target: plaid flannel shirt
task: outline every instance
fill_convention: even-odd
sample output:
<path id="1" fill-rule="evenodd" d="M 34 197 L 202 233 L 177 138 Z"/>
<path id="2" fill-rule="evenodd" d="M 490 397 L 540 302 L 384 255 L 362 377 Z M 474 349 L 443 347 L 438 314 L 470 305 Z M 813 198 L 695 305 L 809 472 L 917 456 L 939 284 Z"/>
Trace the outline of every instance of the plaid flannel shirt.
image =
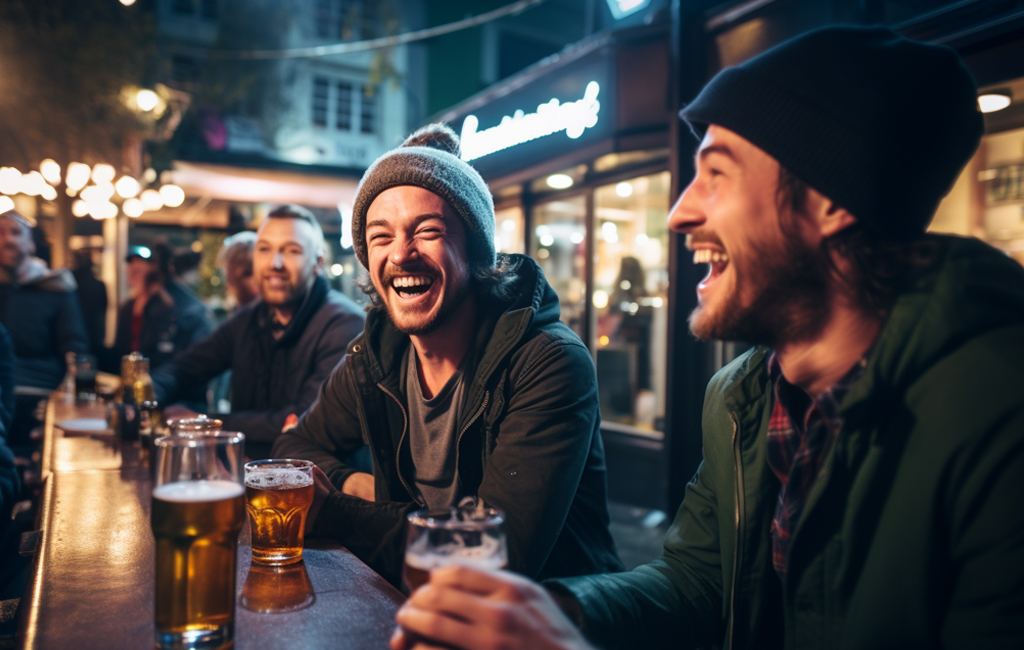
<path id="1" fill-rule="evenodd" d="M 773 387 L 773 404 L 767 434 L 767 462 L 781 483 L 776 510 L 771 527 L 773 565 L 780 578 L 784 578 L 787 567 L 789 542 L 794 528 L 802 512 L 805 502 L 824 459 L 840 430 L 842 422 L 839 416 L 839 405 L 849 388 L 863 373 L 867 364 L 867 354 L 835 385 L 814 399 L 800 388 L 789 383 L 782 374 L 776 355 L 772 354 L 769 360 L 769 372 Z"/>

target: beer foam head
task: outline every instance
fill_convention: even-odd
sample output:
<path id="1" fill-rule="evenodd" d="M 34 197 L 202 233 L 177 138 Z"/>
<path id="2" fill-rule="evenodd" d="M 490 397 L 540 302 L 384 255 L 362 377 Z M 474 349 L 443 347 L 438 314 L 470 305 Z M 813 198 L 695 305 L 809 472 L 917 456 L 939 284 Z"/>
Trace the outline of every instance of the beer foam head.
<path id="1" fill-rule="evenodd" d="M 268 468 L 260 468 L 247 468 L 245 482 L 246 486 L 262 489 L 286 489 L 304 487 L 313 484 L 313 478 L 311 474 L 301 469 L 284 467 Z"/>
<path id="2" fill-rule="evenodd" d="M 454 542 L 443 545 L 431 545 L 427 535 L 421 535 L 411 543 L 406 553 L 405 560 L 410 567 L 426 571 L 437 568 L 454 565 L 465 565 L 477 568 L 498 570 L 507 566 L 507 551 L 504 540 L 485 535 L 480 538 L 480 545 L 466 546 L 457 535 Z"/>
<path id="3" fill-rule="evenodd" d="M 153 497 L 164 501 L 179 502 L 200 502 L 215 501 L 237 497 L 244 494 L 244 487 L 237 482 L 222 480 L 199 480 L 195 481 L 181 481 L 162 485 L 154 489 Z"/>

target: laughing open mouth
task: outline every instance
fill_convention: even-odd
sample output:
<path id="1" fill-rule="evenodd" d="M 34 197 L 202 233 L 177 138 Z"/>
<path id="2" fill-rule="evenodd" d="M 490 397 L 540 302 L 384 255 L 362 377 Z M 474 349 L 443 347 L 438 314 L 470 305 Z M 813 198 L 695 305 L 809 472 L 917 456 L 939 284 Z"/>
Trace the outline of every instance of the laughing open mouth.
<path id="1" fill-rule="evenodd" d="M 412 276 L 402 276 L 394 278 L 391 285 L 401 298 L 411 298 L 424 293 L 429 290 L 434 281 L 431 277 L 423 275 L 416 275 Z"/>

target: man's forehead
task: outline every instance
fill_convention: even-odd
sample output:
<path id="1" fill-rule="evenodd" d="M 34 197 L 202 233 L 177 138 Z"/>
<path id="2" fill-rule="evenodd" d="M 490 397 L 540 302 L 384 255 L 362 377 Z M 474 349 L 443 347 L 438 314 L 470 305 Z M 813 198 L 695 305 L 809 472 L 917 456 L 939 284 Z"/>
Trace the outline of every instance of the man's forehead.
<path id="1" fill-rule="evenodd" d="M 702 158 L 713 153 L 720 154 L 732 159 L 735 163 L 748 165 L 759 164 L 767 164 L 774 167 L 779 164 L 776 159 L 752 142 L 737 133 L 719 125 L 710 124 L 698 148 L 697 155 L 698 159 Z"/>
<path id="2" fill-rule="evenodd" d="M 425 215 L 441 215 L 447 218 L 457 218 L 456 214 L 449 204 L 444 198 L 429 190 L 418 186 L 402 185 L 386 189 L 376 196 L 366 212 L 371 222 L 390 221 L 400 218 L 418 217 Z"/>
<path id="3" fill-rule="evenodd" d="M 302 240 L 309 240 L 313 234 L 313 226 L 302 219 L 274 217 L 265 220 L 257 230 L 258 241 Z"/>

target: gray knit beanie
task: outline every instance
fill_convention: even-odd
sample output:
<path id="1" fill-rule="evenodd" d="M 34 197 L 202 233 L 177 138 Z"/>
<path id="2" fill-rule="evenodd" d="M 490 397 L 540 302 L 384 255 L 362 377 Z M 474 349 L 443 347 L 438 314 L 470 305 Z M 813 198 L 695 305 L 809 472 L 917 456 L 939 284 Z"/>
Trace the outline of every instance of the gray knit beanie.
<path id="1" fill-rule="evenodd" d="M 704 125 L 714 124 L 735 132 L 768 153 L 795 176 L 846 209 L 870 230 L 885 237 L 910 238 L 920 235 L 978 145 L 984 129 L 983 119 L 977 108 L 975 80 L 952 48 L 912 41 L 885 27 L 834 26 L 815 30 L 788 41 L 740 65 L 722 70 L 680 114 L 700 137 Z"/>
<path id="2" fill-rule="evenodd" d="M 361 264 L 368 269 L 368 258 L 365 227 L 367 211 L 377 196 L 385 190 L 398 186 L 410 185 L 424 188 L 443 198 L 462 219 L 465 225 L 467 255 L 470 263 L 493 267 L 497 261 L 494 237 L 495 223 L 493 200 L 488 187 L 478 172 L 460 158 L 459 138 L 448 126 L 438 123 L 428 125 L 416 131 L 399 147 L 379 157 L 365 172 L 357 189 L 351 224 L 354 250 Z"/>

